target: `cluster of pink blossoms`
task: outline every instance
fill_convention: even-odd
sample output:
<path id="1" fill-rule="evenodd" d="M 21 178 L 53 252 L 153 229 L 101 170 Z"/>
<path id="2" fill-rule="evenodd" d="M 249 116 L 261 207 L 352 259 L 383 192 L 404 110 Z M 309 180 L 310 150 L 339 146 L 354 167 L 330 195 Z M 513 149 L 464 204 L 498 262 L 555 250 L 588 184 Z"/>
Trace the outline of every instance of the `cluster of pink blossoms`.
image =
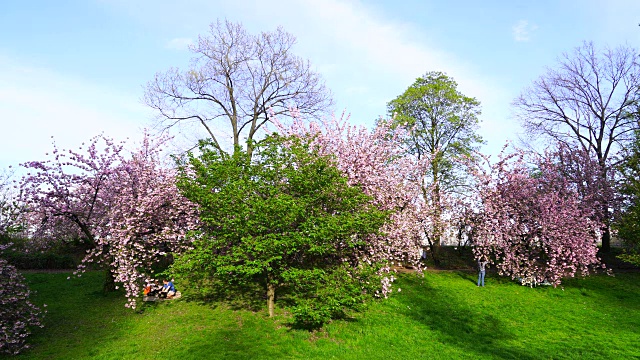
<path id="1" fill-rule="evenodd" d="M 598 264 L 596 241 L 598 237 L 600 224 L 594 220 L 594 208 L 588 205 L 578 192 L 576 184 L 563 174 L 553 154 L 537 158 L 534 170 L 527 165 L 521 153 L 499 158 L 495 164 L 490 164 L 488 170 L 477 167 L 475 173 L 479 185 L 476 193 L 478 214 L 472 232 L 475 254 L 477 258 L 487 259 L 497 267 L 499 273 L 529 284 L 549 283 L 557 287 L 564 277 L 574 277 L 577 273 L 586 274 Z"/>
<path id="2" fill-rule="evenodd" d="M 319 123 L 303 121 L 296 117 L 290 125 L 277 124 L 279 132 L 285 135 L 292 135 L 307 138 L 311 143 L 312 147 L 322 155 L 330 155 L 335 158 L 337 167 L 345 174 L 350 185 L 361 187 L 365 193 L 373 198 L 373 202 L 378 208 L 391 211 L 391 221 L 381 229 L 383 235 L 371 236 L 368 240 L 368 247 L 358 254 L 358 262 L 369 263 L 381 262 L 387 264 L 382 271 L 389 272 L 392 265 L 408 265 L 422 270 L 421 254 L 424 246 L 423 231 L 425 226 L 431 226 L 431 217 L 421 192 L 421 183 L 429 165 L 429 160 L 420 160 L 407 156 L 399 141 L 399 135 L 390 136 L 391 132 L 387 123 L 381 121 L 372 132 L 363 127 L 349 125 L 348 119 L 343 116 L 339 119 L 335 118 Z M 391 290 L 392 276 L 383 278 L 381 294 L 385 297 Z"/>
<path id="3" fill-rule="evenodd" d="M 22 164 L 31 171 L 21 180 L 22 196 L 27 207 L 31 236 L 34 240 L 43 242 L 60 241 L 74 237 L 81 238 L 91 246 L 75 274 L 83 273 L 90 263 L 99 263 L 106 267 L 112 275 L 115 282 L 123 285 L 128 299 L 127 307 L 135 308 L 137 298 L 144 283 L 150 281 L 153 272 L 152 265 L 168 254 L 182 251 L 189 246 L 185 233 L 197 223 L 197 216 L 194 205 L 181 196 L 176 186 L 175 171 L 163 165 L 161 153 L 166 137 L 153 140 L 145 134 L 141 146 L 129 156 L 124 156 L 124 147 L 103 136 L 92 138 L 85 151 L 61 151 L 54 146 L 51 160 Z"/>
<path id="4" fill-rule="evenodd" d="M 30 301 L 31 292 L 25 283 L 24 279 L 19 273 L 15 267 L 11 265 L 4 259 L 0 258 L 0 353 L 15 355 L 27 348 L 26 339 L 30 334 L 30 327 L 38 326 L 42 328 L 42 322 L 43 312 Z M 10 245 L 0 245 L 0 254 Z"/>

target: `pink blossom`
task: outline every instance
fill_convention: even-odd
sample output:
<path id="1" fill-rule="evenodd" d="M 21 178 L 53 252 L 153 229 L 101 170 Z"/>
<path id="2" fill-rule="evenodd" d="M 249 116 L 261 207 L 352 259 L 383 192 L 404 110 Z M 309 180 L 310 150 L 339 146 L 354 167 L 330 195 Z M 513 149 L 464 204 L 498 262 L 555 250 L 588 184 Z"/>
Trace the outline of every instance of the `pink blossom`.
<path id="1" fill-rule="evenodd" d="M 84 152 L 70 150 L 52 161 L 29 162 L 21 165 L 37 171 L 23 179 L 21 187 L 24 202 L 29 209 L 28 217 L 31 238 L 34 243 L 43 246 L 70 238 L 82 238 L 91 246 L 74 275 L 86 271 L 87 264 L 93 262 L 101 264 L 113 274 L 115 282 L 124 285 L 128 307 L 135 308 L 136 299 L 144 282 L 151 275 L 151 266 L 168 252 L 178 252 L 190 247 L 185 233 L 197 223 L 195 206 L 181 196 L 175 184 L 176 171 L 163 163 L 159 153 L 169 138 L 163 137 L 153 139 L 145 133 L 140 147 L 126 157 L 123 145 L 103 136 L 92 138 Z M 104 151 L 98 151 L 98 143 L 104 143 Z M 54 142 L 54 153 L 58 152 Z"/>

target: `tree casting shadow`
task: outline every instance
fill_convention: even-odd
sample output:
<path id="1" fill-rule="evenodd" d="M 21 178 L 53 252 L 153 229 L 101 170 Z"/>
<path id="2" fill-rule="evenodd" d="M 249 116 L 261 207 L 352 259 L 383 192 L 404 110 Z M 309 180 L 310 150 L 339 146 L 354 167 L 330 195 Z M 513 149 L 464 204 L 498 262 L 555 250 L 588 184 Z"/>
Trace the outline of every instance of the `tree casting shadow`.
<path id="1" fill-rule="evenodd" d="M 398 298 L 402 305 L 399 312 L 406 316 L 424 324 L 442 335 L 442 341 L 459 347 L 470 353 L 476 353 L 498 358 L 531 359 L 535 357 L 520 350 L 500 345 L 503 341 L 515 339 L 514 335 L 509 332 L 506 325 L 499 319 L 491 315 L 482 314 L 466 307 L 455 298 L 431 286 L 427 275 L 423 278 L 416 276 L 407 276 L 402 278 L 402 283 L 412 285 L 403 287 L 403 296 Z M 465 281 L 476 282 L 467 274 L 459 274 Z"/>

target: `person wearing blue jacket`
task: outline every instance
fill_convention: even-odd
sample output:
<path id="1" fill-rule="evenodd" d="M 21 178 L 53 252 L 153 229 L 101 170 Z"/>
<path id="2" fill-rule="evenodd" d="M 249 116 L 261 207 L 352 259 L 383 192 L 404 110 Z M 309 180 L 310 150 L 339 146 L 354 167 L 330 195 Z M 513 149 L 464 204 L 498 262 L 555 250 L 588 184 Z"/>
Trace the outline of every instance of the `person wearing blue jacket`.
<path id="1" fill-rule="evenodd" d="M 160 295 L 160 297 L 170 299 L 174 297 L 176 293 L 176 290 L 174 285 L 173 282 L 166 279 L 164 279 L 163 282 L 163 286 Z"/>

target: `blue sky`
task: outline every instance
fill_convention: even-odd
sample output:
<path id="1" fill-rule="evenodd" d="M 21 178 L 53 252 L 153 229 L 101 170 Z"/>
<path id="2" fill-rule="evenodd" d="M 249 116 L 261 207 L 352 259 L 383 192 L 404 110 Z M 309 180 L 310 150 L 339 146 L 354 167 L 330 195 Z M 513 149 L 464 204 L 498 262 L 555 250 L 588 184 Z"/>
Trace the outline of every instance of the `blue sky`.
<path id="1" fill-rule="evenodd" d="M 187 67 L 191 56 L 185 46 L 207 31 L 209 23 L 224 18 L 243 23 L 251 32 L 270 31 L 281 25 L 298 38 L 295 53 L 310 60 L 334 94 L 337 114 L 344 109 L 351 114 L 351 122 L 372 126 L 378 116 L 385 115 L 386 103 L 400 94 L 418 77 L 428 71 L 443 71 L 454 78 L 465 95 L 476 97 L 482 103 L 481 134 L 487 141 L 485 152 L 496 153 L 508 139 L 516 139 L 520 127 L 511 117 L 511 101 L 564 52 L 569 52 L 584 41 L 592 41 L 599 47 L 626 43 L 640 50 L 640 0 L 511 1 L 398 1 L 353 1 L 331 0 L 306 1 L 118 0 L 53 1 L 3 0 L 0 6 L 0 169 L 26 161 L 42 159 L 51 146 L 51 135 L 60 147 L 75 147 L 100 132 L 117 139 L 138 138 L 142 128 L 149 126 L 154 114 L 141 103 L 143 87 L 155 74 L 171 67 Z"/>

